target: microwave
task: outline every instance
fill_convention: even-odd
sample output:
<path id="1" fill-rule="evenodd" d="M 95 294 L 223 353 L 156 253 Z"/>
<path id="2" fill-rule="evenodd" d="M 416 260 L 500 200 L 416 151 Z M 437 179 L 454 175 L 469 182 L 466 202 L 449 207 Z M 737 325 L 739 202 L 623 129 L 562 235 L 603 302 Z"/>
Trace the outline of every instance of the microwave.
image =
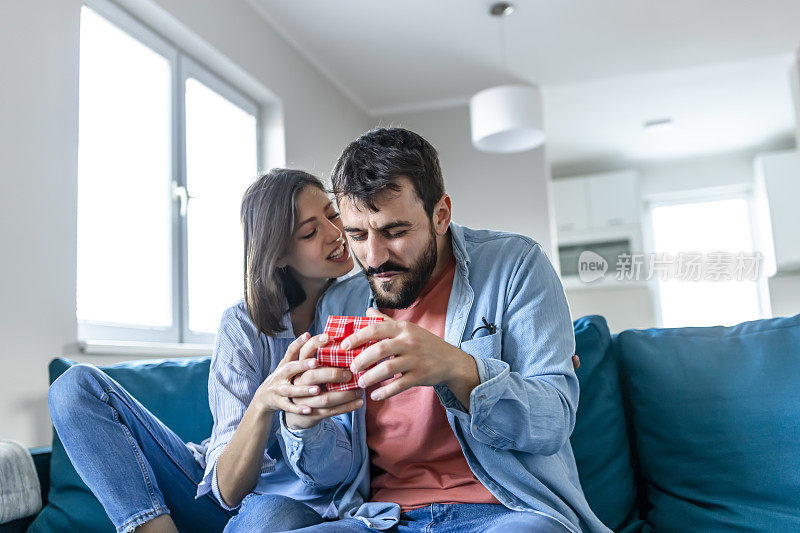
<path id="1" fill-rule="evenodd" d="M 558 250 L 560 266 L 560 273 L 562 278 L 572 278 L 578 276 L 579 268 L 579 257 L 582 252 L 589 250 L 601 256 L 607 262 L 609 271 L 612 272 L 616 269 L 618 258 L 621 254 L 627 254 L 631 255 L 635 253 L 633 239 L 632 237 L 621 237 L 607 240 L 583 242 L 559 245 Z"/>

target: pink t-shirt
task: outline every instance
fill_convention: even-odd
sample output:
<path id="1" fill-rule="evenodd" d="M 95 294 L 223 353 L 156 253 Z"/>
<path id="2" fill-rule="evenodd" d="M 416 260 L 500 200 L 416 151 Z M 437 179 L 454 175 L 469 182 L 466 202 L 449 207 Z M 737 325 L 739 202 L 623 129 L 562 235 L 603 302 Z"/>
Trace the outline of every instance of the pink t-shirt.
<path id="1" fill-rule="evenodd" d="M 368 395 L 379 385 L 367 389 L 366 427 L 372 468 L 371 485 L 371 500 L 398 503 L 404 511 L 439 503 L 500 503 L 474 476 L 467 463 L 460 446 L 448 422 L 445 411 L 432 387 L 414 387 L 386 400 L 372 401 Z M 395 319 L 412 322 L 443 338 L 447 308 L 455 271 L 455 260 L 436 278 L 430 281 L 418 299 L 409 308 L 400 310 L 380 309 L 383 313 Z"/>

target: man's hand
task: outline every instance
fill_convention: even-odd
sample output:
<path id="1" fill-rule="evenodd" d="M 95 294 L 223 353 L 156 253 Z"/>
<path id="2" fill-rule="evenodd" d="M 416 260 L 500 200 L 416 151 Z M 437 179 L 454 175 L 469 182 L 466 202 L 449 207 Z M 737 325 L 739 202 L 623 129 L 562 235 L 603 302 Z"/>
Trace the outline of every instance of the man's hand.
<path id="1" fill-rule="evenodd" d="M 368 326 L 353 333 L 342 342 L 344 349 L 354 349 L 370 341 L 377 341 L 356 357 L 351 366 L 351 371 L 356 372 L 375 366 L 366 372 L 359 381 L 359 386 L 366 388 L 400 374 L 398 378 L 374 390 L 371 395 L 372 400 L 383 400 L 415 386 L 431 386 L 443 383 L 447 386 L 465 408 L 469 411 L 469 397 L 472 390 L 481 383 L 473 357 L 416 324 L 395 321 L 371 307 L 366 315 L 385 318 L 382 322 Z M 575 370 L 581 365 L 577 355 L 573 355 L 572 362 Z"/>
<path id="2" fill-rule="evenodd" d="M 302 414 L 285 410 L 285 418 L 287 426 L 291 429 L 306 429 L 314 426 L 319 423 L 322 419 L 352 411 L 359 408 L 363 405 L 363 389 L 344 391 L 323 391 L 301 399 L 303 405 L 310 409 Z M 309 390 L 314 389 L 320 391 L 325 383 L 345 383 L 352 379 L 352 373 L 347 369 L 328 367 L 320 367 L 315 355 L 317 349 L 325 345 L 329 342 L 328 336 L 323 334 L 306 340 L 301 338 L 291 344 L 289 350 L 297 350 L 298 361 L 307 369 L 294 377 L 293 385 Z"/>
<path id="3" fill-rule="evenodd" d="M 414 386 L 432 386 L 443 382 L 465 407 L 469 409 L 469 394 L 480 382 L 476 364 L 472 356 L 453 346 L 434 334 L 413 323 L 396 321 L 370 307 L 367 311 L 367 316 L 382 317 L 383 321 L 358 330 L 344 340 L 342 346 L 346 349 L 356 348 L 370 341 L 376 341 L 354 359 L 351 370 L 357 372 L 376 365 L 365 373 L 359 381 L 361 387 L 366 388 L 400 374 L 398 378 L 374 390 L 371 395 L 372 400 L 384 400 Z"/>

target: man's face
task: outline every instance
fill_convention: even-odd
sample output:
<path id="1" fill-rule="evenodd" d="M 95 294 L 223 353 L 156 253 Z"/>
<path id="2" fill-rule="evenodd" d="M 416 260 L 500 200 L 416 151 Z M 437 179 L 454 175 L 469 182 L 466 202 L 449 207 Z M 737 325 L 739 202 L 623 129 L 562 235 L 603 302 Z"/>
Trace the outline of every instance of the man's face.
<path id="1" fill-rule="evenodd" d="M 426 215 L 422 201 L 418 198 L 411 182 L 406 178 L 399 178 L 396 183 L 401 187 L 399 191 L 386 190 L 374 200 L 378 211 L 373 212 L 368 207 L 349 197 L 338 198 L 345 231 L 349 239 L 351 250 L 356 260 L 363 269 L 372 289 L 378 307 L 398 309 L 410 306 L 417 298 L 429 279 L 436 265 L 438 255 L 436 236 L 430 218 Z"/>

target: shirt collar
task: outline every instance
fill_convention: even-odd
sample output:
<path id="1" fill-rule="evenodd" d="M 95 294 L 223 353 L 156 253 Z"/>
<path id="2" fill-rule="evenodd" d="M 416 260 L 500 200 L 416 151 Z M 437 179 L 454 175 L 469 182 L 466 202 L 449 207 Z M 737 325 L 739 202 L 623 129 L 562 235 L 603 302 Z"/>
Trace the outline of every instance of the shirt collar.
<path id="1" fill-rule="evenodd" d="M 451 239 L 454 257 L 455 257 L 457 267 L 461 268 L 465 275 L 467 274 L 470 262 L 470 258 L 464 240 L 464 228 L 457 224 L 451 222 L 450 225 Z"/>

